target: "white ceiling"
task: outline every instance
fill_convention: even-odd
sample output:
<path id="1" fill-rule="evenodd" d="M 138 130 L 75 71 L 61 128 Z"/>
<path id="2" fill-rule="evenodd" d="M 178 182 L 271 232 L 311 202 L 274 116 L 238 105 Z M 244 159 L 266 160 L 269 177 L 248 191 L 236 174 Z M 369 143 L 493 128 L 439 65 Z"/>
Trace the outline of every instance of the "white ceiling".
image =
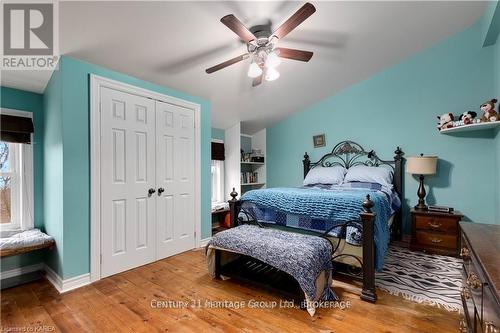
<path id="1" fill-rule="evenodd" d="M 281 41 L 279 45 L 313 51 L 314 55 L 309 64 L 285 59 L 279 67 L 281 78 L 254 88 L 246 74 L 249 63 L 245 61 L 209 75 L 204 69 L 245 52 L 245 46 L 238 41 L 238 37 L 218 20 L 231 12 L 248 26 L 270 19 L 276 26 L 290 16 L 304 2 L 279 1 L 237 2 L 60 2 L 60 49 L 61 53 L 185 92 L 205 98 L 212 102 L 212 127 L 226 128 L 238 121 L 243 121 L 243 130 L 250 134 L 368 77 L 372 74 L 428 47 L 452 34 L 462 30 L 474 23 L 484 11 L 484 2 L 407 2 L 358 2 L 314 2 L 317 12 Z M 3 71 L 1 85 L 39 92 L 43 91 L 51 73 L 28 71 Z"/>

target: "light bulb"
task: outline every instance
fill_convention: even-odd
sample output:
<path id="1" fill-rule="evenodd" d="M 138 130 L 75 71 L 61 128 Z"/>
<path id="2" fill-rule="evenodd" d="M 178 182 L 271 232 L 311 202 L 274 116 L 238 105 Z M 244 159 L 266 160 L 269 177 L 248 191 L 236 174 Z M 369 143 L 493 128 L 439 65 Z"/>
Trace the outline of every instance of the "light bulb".
<path id="1" fill-rule="evenodd" d="M 272 52 L 268 54 L 268 55 L 265 62 L 265 66 L 268 68 L 274 68 L 278 66 L 281 62 L 281 60 L 278 55 L 274 52 Z"/>
<path id="2" fill-rule="evenodd" d="M 280 76 L 280 74 L 276 69 L 271 67 L 272 68 L 268 68 L 266 72 L 266 76 L 265 77 L 266 81 L 273 81 L 279 78 Z"/>
<path id="3" fill-rule="evenodd" d="M 248 70 L 248 71 L 247 75 L 251 78 L 255 78 L 260 76 L 261 74 L 262 76 L 262 70 L 258 64 L 254 62 L 252 62 Z"/>

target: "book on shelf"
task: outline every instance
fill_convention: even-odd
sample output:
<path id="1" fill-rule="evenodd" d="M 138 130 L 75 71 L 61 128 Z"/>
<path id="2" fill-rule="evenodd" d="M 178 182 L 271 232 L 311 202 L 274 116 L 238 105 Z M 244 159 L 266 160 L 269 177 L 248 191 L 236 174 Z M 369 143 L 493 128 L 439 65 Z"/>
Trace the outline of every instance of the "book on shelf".
<path id="1" fill-rule="evenodd" d="M 258 181 L 258 172 L 241 172 L 241 182 L 242 184 L 251 183 L 257 183 Z"/>

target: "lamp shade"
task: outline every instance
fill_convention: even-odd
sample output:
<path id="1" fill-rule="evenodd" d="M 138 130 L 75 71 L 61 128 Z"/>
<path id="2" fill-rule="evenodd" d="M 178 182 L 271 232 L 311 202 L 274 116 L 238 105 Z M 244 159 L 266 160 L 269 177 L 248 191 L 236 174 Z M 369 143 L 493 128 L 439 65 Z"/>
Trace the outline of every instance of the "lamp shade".
<path id="1" fill-rule="evenodd" d="M 427 175 L 434 175 L 436 172 L 437 161 L 438 157 L 436 156 L 415 156 L 407 158 L 406 168 L 406 172 L 410 174 Z"/>

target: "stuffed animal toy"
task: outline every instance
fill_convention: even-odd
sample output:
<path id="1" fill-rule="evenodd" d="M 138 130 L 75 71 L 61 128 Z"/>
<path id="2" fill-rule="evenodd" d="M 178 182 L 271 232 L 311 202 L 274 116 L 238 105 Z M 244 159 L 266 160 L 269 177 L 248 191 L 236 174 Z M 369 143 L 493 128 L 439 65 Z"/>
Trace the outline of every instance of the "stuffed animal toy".
<path id="1" fill-rule="evenodd" d="M 482 104 L 480 108 L 483 113 L 483 114 L 480 119 L 480 122 L 492 122 L 500 120 L 500 116 L 499 115 L 495 109 L 495 103 L 497 103 L 497 99 L 493 99 L 491 100 L 486 102 Z"/>
<path id="2" fill-rule="evenodd" d="M 439 121 L 437 128 L 439 130 L 447 129 L 448 128 L 452 128 L 453 126 L 454 117 L 452 113 L 446 113 L 438 117 L 437 115 L 437 117 Z"/>
<path id="3" fill-rule="evenodd" d="M 459 119 L 462 123 L 462 125 L 468 125 L 473 123 L 475 118 L 477 117 L 477 113 L 473 111 L 467 111 L 462 114 Z"/>

